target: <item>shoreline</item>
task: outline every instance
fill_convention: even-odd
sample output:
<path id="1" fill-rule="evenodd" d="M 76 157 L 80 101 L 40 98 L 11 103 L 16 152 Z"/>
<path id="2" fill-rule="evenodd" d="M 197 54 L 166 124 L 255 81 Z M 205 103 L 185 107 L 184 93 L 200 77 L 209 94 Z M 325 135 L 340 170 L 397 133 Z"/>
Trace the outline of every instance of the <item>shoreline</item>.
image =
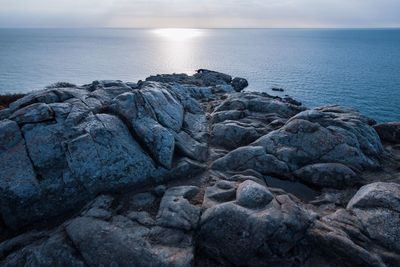
<path id="1" fill-rule="evenodd" d="M 5 163 L 0 166 L 0 233 L 9 237 L 0 244 L 0 265 L 11 265 L 16 262 L 83 265 L 116 264 L 122 266 L 255 266 L 276 265 L 322 266 L 328 264 L 361 264 L 365 266 L 394 266 L 400 263 L 399 231 L 397 226 L 400 222 L 400 123 L 379 124 L 353 109 L 334 105 L 309 109 L 290 97 L 277 97 L 264 93 L 243 91 L 248 85 L 248 80 L 201 68 L 192 77 L 185 74 L 154 75 L 136 83 L 116 81 L 95 81 L 87 85 L 57 84 L 47 89 L 33 92 L 18 99 L 0 112 L 0 159 Z"/>

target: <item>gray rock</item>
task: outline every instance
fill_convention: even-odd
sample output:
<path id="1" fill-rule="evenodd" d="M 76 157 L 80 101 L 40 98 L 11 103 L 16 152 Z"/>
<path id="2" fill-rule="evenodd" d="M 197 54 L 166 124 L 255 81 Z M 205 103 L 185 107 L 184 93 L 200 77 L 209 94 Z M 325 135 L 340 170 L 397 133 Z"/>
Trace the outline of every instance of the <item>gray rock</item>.
<path id="1" fill-rule="evenodd" d="M 53 89 L 48 89 L 50 90 L 43 90 L 35 91 L 26 95 L 23 97 L 10 104 L 9 107 L 13 112 L 26 106 L 36 103 L 44 103 L 48 104 L 53 103 L 61 101 L 60 100 L 59 96 L 55 93 Z"/>
<path id="2" fill-rule="evenodd" d="M 42 103 L 35 103 L 18 110 L 13 113 L 9 118 L 13 120 L 20 124 L 31 123 L 41 122 L 50 120 L 54 118 L 54 116 L 53 112 L 50 107 L 46 104 Z"/>
<path id="3" fill-rule="evenodd" d="M 211 144 L 229 149 L 234 149 L 241 146 L 247 145 L 256 140 L 263 135 L 263 130 L 255 127 L 234 121 L 224 121 L 226 122 L 214 124 L 212 127 L 211 136 Z"/>
<path id="4" fill-rule="evenodd" d="M 152 108 L 156 116 L 159 123 L 165 127 L 174 131 L 178 132 L 182 126 L 183 120 L 183 108 L 179 101 L 172 96 L 169 91 L 159 86 L 151 84 L 155 87 L 148 86 L 140 90 L 141 93 L 145 99 L 145 100 Z"/>
<path id="5" fill-rule="evenodd" d="M 147 232 L 139 231 L 135 232 L 128 228 L 122 228 L 107 222 L 87 217 L 79 217 L 71 222 L 66 228 L 68 235 L 79 250 L 86 262 L 90 266 L 97 266 L 101 265 L 108 266 L 161 266 L 161 260 L 157 258 L 151 250 L 150 245 L 141 237 Z"/>
<path id="6" fill-rule="evenodd" d="M 186 112 L 184 117 L 183 128 L 184 130 L 190 134 L 193 138 L 199 142 L 206 142 L 208 137 L 207 120 L 205 115 L 203 114 L 194 114 L 190 112 Z"/>
<path id="7" fill-rule="evenodd" d="M 171 167 L 175 144 L 175 138 L 169 129 L 164 127 L 157 121 L 157 117 L 152 107 L 146 101 L 143 95 L 139 92 L 135 92 L 133 93 L 124 93 L 115 98 L 113 104 L 113 109 L 127 120 L 135 132 L 136 135 L 144 144 L 156 161 L 165 167 L 169 168 Z M 151 94 L 154 90 L 146 92 L 151 100 Z M 167 123 L 169 116 L 163 119 L 165 125 Z M 179 120 L 178 124 L 183 123 Z"/>
<path id="8" fill-rule="evenodd" d="M 64 233 L 55 233 L 47 239 L 37 244 L 37 242 L 27 246 L 20 250 L 9 255 L 4 259 L 0 261 L 0 265 L 9 267 L 18 266 L 42 266 L 46 267 L 59 266 L 76 266 L 81 267 L 86 266 L 85 262 L 80 259 L 80 255 L 73 247 L 69 245 L 66 237 Z"/>
<path id="9" fill-rule="evenodd" d="M 388 122 L 390 123 L 385 123 L 379 124 L 374 126 L 374 128 L 378 134 L 381 139 L 381 140 L 394 143 L 400 143 L 400 122 Z"/>
<path id="10" fill-rule="evenodd" d="M 400 223 L 400 184 L 377 182 L 362 187 L 354 196 L 347 205 L 347 209 L 353 211 L 360 221 L 370 237 L 372 239 L 389 249 L 400 253 L 400 245 L 398 241 L 400 238 L 400 230 L 398 226 Z"/>
<path id="11" fill-rule="evenodd" d="M 251 209 L 263 208 L 272 201 L 273 197 L 272 193 L 265 187 L 251 180 L 247 180 L 239 185 L 236 198 L 238 204 L 244 207 L 253 208 Z"/>
<path id="12" fill-rule="evenodd" d="M 395 183 L 389 183 L 378 182 L 370 184 L 361 187 L 360 189 L 353 197 L 349 202 L 347 206 L 348 209 L 354 209 L 356 208 L 363 209 L 386 208 L 400 213 L 400 185 Z"/>
<path id="13" fill-rule="evenodd" d="M 101 265 L 108 266 L 190 266 L 193 264 L 193 250 L 191 242 L 180 242 L 185 234 L 175 230 L 174 234 L 170 231 L 163 229 L 155 228 L 149 229 L 141 225 L 129 224 L 129 219 L 120 216 L 120 218 L 115 217 L 112 222 L 107 222 L 87 217 L 79 217 L 70 222 L 66 228 L 68 235 L 71 239 L 89 266 L 97 266 Z M 168 233 L 170 240 L 165 240 L 163 233 Z M 179 237 L 176 239 L 170 239 L 173 237 Z"/>
<path id="14" fill-rule="evenodd" d="M 229 75 L 209 70 L 203 69 L 199 69 L 196 74 L 192 75 L 196 78 L 202 80 L 204 85 L 207 86 L 213 86 L 226 83 L 227 84 L 231 83 L 232 79 L 233 78 Z"/>
<path id="15" fill-rule="evenodd" d="M 187 231 L 196 229 L 200 214 L 200 208 L 193 205 L 188 201 L 191 199 L 198 193 L 199 189 L 194 186 L 181 186 L 177 187 L 169 188 L 164 195 L 161 201 L 159 211 L 157 215 L 157 224 L 161 226 L 185 230 Z"/>
<path id="16" fill-rule="evenodd" d="M 70 141 L 66 142 L 68 153 L 66 154 L 68 165 L 74 176 L 78 178 L 82 184 L 89 192 L 96 193 L 115 190 L 130 186 L 147 182 L 146 180 L 154 169 L 153 162 L 132 137 L 124 124 L 116 117 L 104 114 L 97 115 L 88 117 L 82 125 L 87 133 Z M 89 157 L 92 161 L 86 161 Z"/>
<path id="17" fill-rule="evenodd" d="M 318 187 L 325 188 L 324 187 L 342 189 L 354 185 L 360 181 L 355 172 L 346 166 L 342 164 L 338 163 L 321 163 L 315 164 L 308 165 L 294 172 L 294 173 L 298 179 L 305 183 L 313 185 Z"/>
<path id="18" fill-rule="evenodd" d="M 273 155 L 266 153 L 264 148 L 260 146 L 249 146 L 245 147 L 241 147 L 232 151 L 225 156 L 214 161 L 211 167 L 216 170 L 230 170 L 243 171 L 251 169 L 264 174 L 274 174 L 283 175 L 288 173 L 289 169 L 286 164 L 282 161 L 278 159 Z"/>
<path id="19" fill-rule="evenodd" d="M 206 161 L 207 159 L 208 146 L 205 144 L 200 143 L 190 136 L 190 135 L 183 131 L 182 131 L 178 133 L 175 133 L 175 143 L 176 147 L 183 155 L 195 160 L 202 162 Z"/>
<path id="20" fill-rule="evenodd" d="M 149 213 L 144 211 L 136 212 L 138 211 L 132 211 L 126 216 L 130 219 L 144 226 L 153 226 L 156 224 L 154 219 L 152 218 L 151 217 Z"/>
<path id="21" fill-rule="evenodd" d="M 213 206 L 205 211 L 202 215 L 201 220 L 199 245 L 203 252 L 217 262 L 218 266 L 263 266 L 274 265 L 279 266 L 289 264 L 294 264 L 301 251 L 300 247 L 301 239 L 305 236 L 305 232 L 315 218 L 292 200 L 287 195 L 277 196 L 277 200 L 272 200 L 272 204 L 267 206 L 262 209 L 255 210 L 242 207 L 232 202 L 227 202 Z"/>
<path id="22" fill-rule="evenodd" d="M 11 109 L 7 108 L 3 108 L 5 109 L 1 109 L 0 112 L 0 120 L 8 119 L 11 115 L 12 114 Z"/>
<path id="23" fill-rule="evenodd" d="M 8 120 L 2 120 L 0 124 L 0 199 L 1 205 L 0 209 L 4 222 L 10 227 L 16 228 L 26 220 L 36 219 L 35 211 L 29 210 L 30 202 L 39 198 L 41 193 L 38 181 L 26 149 L 25 142 L 22 136 L 19 128 L 16 122 Z"/>
<path id="24" fill-rule="evenodd" d="M 235 77 L 232 81 L 231 83 L 233 87 L 236 92 L 239 92 L 246 88 L 248 86 L 248 82 L 247 80 L 243 78 Z"/>

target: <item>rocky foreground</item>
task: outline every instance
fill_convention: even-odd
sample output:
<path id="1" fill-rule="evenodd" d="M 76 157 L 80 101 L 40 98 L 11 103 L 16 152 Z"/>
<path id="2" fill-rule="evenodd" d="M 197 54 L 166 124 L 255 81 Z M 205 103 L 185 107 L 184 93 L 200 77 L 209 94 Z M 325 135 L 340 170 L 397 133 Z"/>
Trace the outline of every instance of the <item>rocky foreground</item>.
<path id="1" fill-rule="evenodd" d="M 0 266 L 400 266 L 400 123 L 375 125 L 374 121 L 349 108 L 334 106 L 308 109 L 289 97 L 274 97 L 265 93 L 241 92 L 247 85 L 247 80 L 207 70 L 200 70 L 194 76 L 179 74 L 153 76 L 137 83 L 124 83 L 120 81 L 98 81 L 78 87 L 67 83 L 60 83 L 44 90 L 31 93 L 14 102 L 0 112 Z"/>

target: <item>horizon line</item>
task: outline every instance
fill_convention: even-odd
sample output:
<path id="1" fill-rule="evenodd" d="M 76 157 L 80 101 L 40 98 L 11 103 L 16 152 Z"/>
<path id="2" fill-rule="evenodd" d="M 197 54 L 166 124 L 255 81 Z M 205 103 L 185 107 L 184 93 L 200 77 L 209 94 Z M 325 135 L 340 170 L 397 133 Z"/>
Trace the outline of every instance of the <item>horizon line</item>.
<path id="1" fill-rule="evenodd" d="M 381 30 L 388 29 L 400 29 L 400 26 L 395 26 L 373 27 L 28 27 L 4 27 L 0 26 L 0 29 L 121 29 L 121 30 L 125 29 L 129 30 L 130 29 L 141 29 L 145 30 L 160 29 L 284 29 L 293 30 L 300 29 L 298 30 L 305 29 L 334 29 L 332 30 L 338 29 L 347 30 L 358 29 L 362 30 L 363 29 L 378 29 L 376 30 L 383 29 Z"/>

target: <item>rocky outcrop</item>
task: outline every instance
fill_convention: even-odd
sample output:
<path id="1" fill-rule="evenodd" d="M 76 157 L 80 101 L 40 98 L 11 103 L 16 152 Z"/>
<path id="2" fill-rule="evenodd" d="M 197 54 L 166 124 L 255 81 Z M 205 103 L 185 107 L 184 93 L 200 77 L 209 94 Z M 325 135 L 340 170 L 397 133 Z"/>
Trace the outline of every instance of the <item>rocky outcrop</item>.
<path id="1" fill-rule="evenodd" d="M 65 83 L 58 83 L 20 98 L 0 112 L 0 235 L 0 266 L 400 266 L 399 232 L 400 216 L 400 159 L 396 157 L 393 144 L 397 127 L 381 126 L 353 109 L 337 106 L 308 109 L 287 95 L 283 98 L 255 92 L 241 92 L 248 84 L 247 80 L 209 70 L 201 69 L 191 76 L 184 74 L 168 74 L 152 76 L 136 83 L 116 80 L 97 81 L 81 86 Z"/>
<path id="2" fill-rule="evenodd" d="M 290 174 L 297 171 L 297 174 L 304 174 L 306 165 L 308 170 L 313 169 L 313 173 L 321 176 L 332 175 L 333 180 L 337 172 L 347 173 L 369 169 L 375 169 L 380 167 L 379 157 L 384 151 L 376 131 L 368 125 L 368 119 L 353 110 L 335 106 L 303 111 L 292 117 L 279 129 L 272 131 L 256 140 L 247 147 L 242 147 L 232 151 L 224 157 L 214 162 L 214 169 L 224 170 L 228 169 L 240 171 L 252 169 L 264 174 L 278 174 L 290 178 Z M 316 168 L 314 164 L 335 163 L 335 168 L 325 165 Z M 322 181 L 316 182 L 311 179 L 307 179 L 312 183 L 320 183 L 324 186 Z M 270 162 L 269 167 L 265 166 L 265 162 Z"/>

